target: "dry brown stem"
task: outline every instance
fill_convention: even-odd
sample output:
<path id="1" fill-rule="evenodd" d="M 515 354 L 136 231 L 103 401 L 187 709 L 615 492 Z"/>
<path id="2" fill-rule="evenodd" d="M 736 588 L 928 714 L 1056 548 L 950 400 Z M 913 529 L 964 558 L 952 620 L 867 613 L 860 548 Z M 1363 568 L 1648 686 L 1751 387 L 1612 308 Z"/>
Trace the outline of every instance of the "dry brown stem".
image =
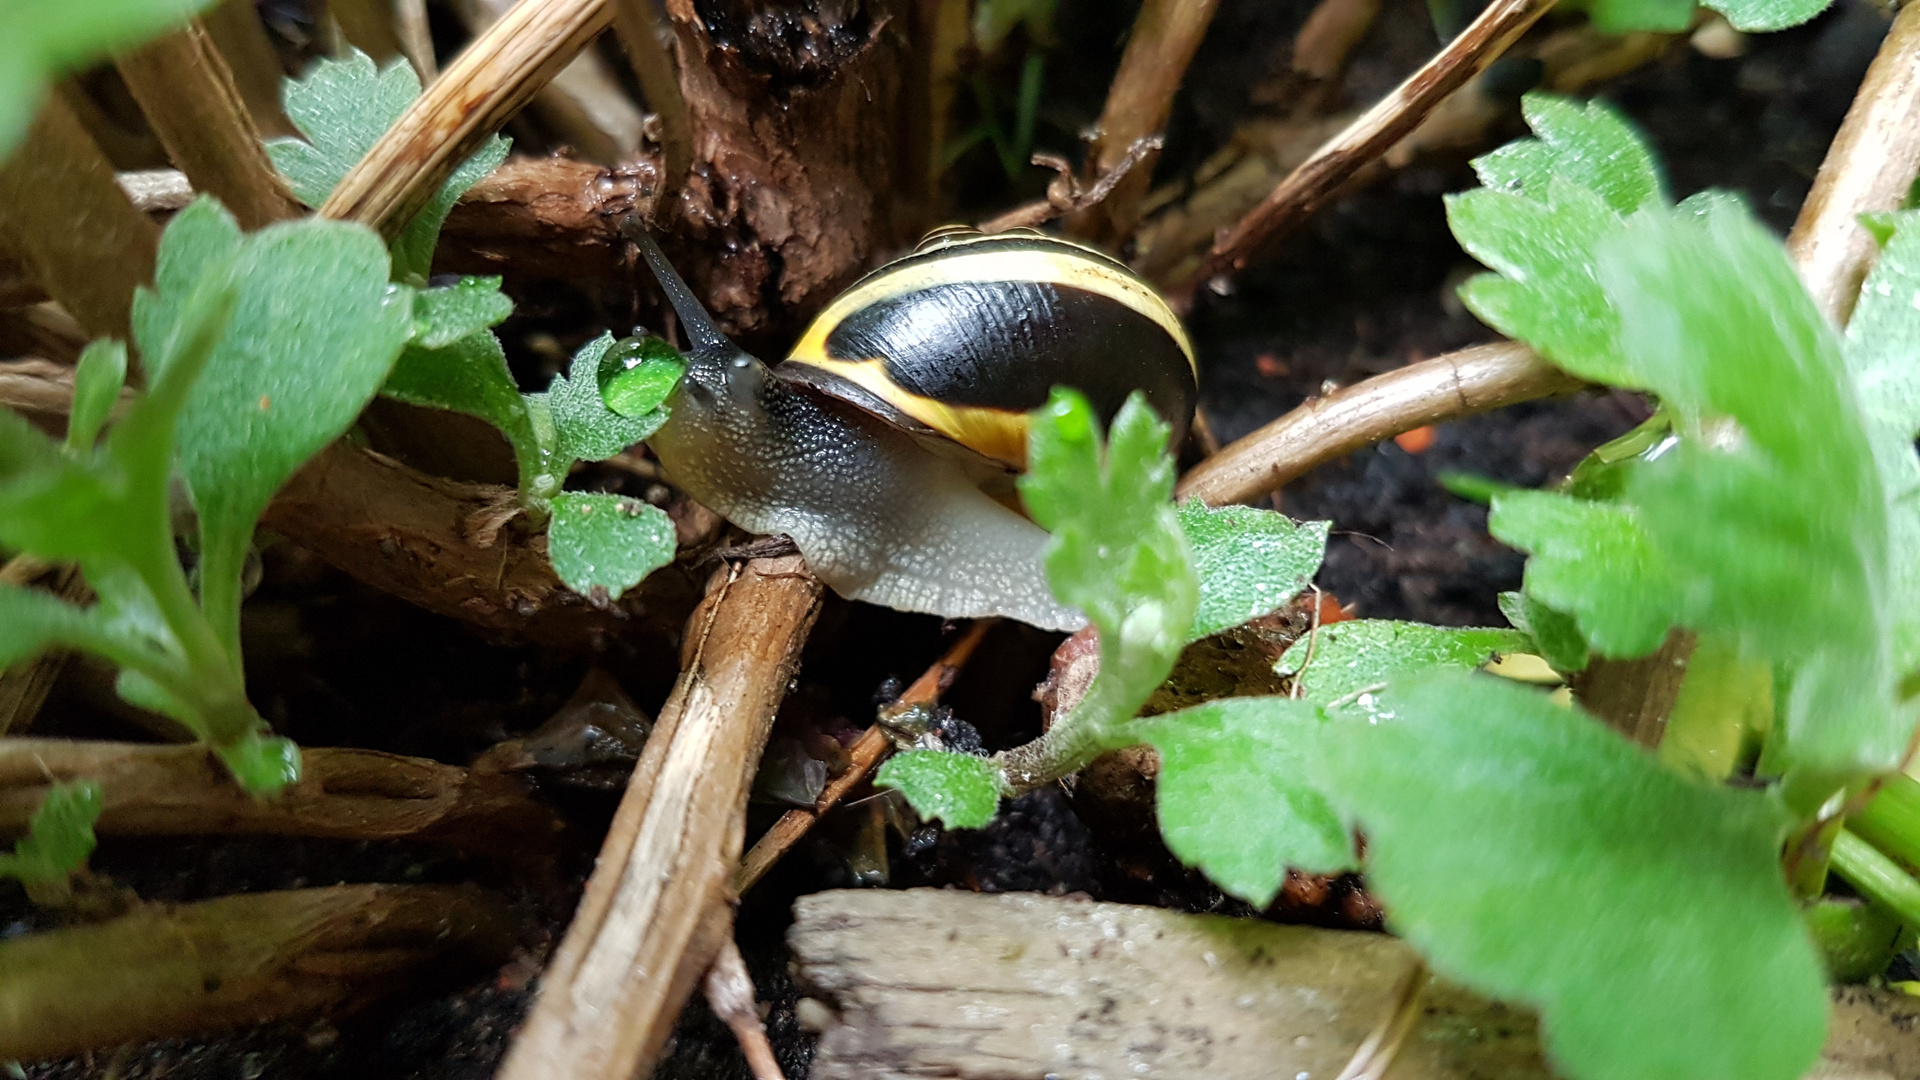
<path id="1" fill-rule="evenodd" d="M 631 155 L 641 144 L 643 119 L 640 111 L 595 52 L 584 49 L 534 94 L 530 104 L 548 130 L 582 159 L 605 165 L 615 165 Z M 460 0 L 454 5 L 476 37 L 515 6 L 516 0 Z"/>
<path id="2" fill-rule="evenodd" d="M 321 216 L 364 223 L 390 237 L 396 234 L 457 166 L 606 27 L 611 16 L 604 0 L 524 0 L 468 45 L 335 188 L 320 210 Z"/>
<path id="3" fill-rule="evenodd" d="M 406 973 L 451 955 L 477 965 L 498 964 L 512 947 L 515 922 L 503 903 L 476 889 L 435 886 L 349 885 L 226 897 L 194 904 L 145 906 L 110 922 L 17 937 L 0 945 L 0 1058 L 34 1061 L 123 1044 L 246 1028 L 277 1020 L 351 1008 L 404 986 Z"/>
<path id="4" fill-rule="evenodd" d="M 500 1080 L 627 1080 L 649 1068 L 681 1007 L 715 958 L 727 933 L 731 873 L 741 851 L 746 796 L 755 767 L 821 601 L 822 587 L 797 556 L 756 560 L 717 572 L 702 604 L 689 623 L 683 673 L 660 716 L 607 835 L 574 921 L 543 976 L 542 990 L 499 1074 Z"/>
<path id="5" fill-rule="evenodd" d="M 652 0 L 612 0 L 615 28 L 648 104 L 658 118 L 660 143 L 662 150 L 661 195 L 677 194 L 693 161 L 693 137 L 686 100 L 680 90 L 678 70 L 664 40 L 670 32 L 661 20 Z"/>
<path id="6" fill-rule="evenodd" d="M 282 835 L 364 840 L 416 839 L 444 842 L 478 851 L 512 850 L 519 844 L 538 851 L 561 825 L 551 810 L 532 799 L 518 777 L 479 773 L 425 759 L 352 748 L 304 748 L 302 778 L 271 801 L 245 794 L 204 747 L 14 737 L 0 740 L 0 835 L 21 835 L 51 783 L 87 779 L 101 784 L 105 804 L 95 830 L 105 835 Z"/>
<path id="7" fill-rule="evenodd" d="M 705 996 L 714 1014 L 724 1022 L 734 1034 L 755 1080 L 786 1080 L 775 1057 L 756 1005 L 755 989 L 737 945 L 729 936 L 724 940 L 703 985 Z"/>
<path id="8" fill-rule="evenodd" d="M 758 840 L 742 859 L 732 881 L 735 893 L 744 894 L 827 813 L 892 752 L 895 744 L 882 724 L 874 724 L 864 731 L 848 749 L 850 764 L 823 789 L 813 807 L 789 810 Z M 918 706 L 931 706 L 950 685 L 997 620 L 985 619 L 977 621 L 887 709 L 891 713 Z"/>
<path id="9" fill-rule="evenodd" d="M 117 59 L 118 70 L 168 154 L 196 189 L 216 195 L 245 229 L 257 229 L 274 222 L 298 217 L 304 212 L 270 162 L 231 72 L 203 26 L 197 20 Z"/>
<path id="10" fill-rule="evenodd" d="M 235 81 L 260 133 L 267 136 L 291 136 L 298 133 L 281 109 L 280 94 L 285 72 L 251 0 L 223 0 L 202 14 L 201 19 L 232 71 Z"/>
<path id="11" fill-rule="evenodd" d="M 1218 0 L 1149 0 L 1141 6 L 1103 108 L 1089 160 L 1089 181 L 1111 173 L 1129 155 L 1138 140 L 1161 133 L 1171 112 L 1173 99 L 1214 15 Z M 1148 189 L 1156 153 L 1148 153 L 1145 162 L 1128 171 L 1104 200 L 1068 219 L 1069 232 L 1104 243 L 1130 234 L 1138 221 L 1141 201 Z"/>
<path id="12" fill-rule="evenodd" d="M 1499 343 L 1466 349 L 1385 373 L 1310 401 L 1229 446 L 1183 475 L 1175 491 L 1178 498 L 1197 498 L 1211 505 L 1247 502 L 1278 489 L 1315 467 L 1407 430 L 1532 399 L 1571 392 L 1585 385 L 1516 343 Z"/>
<path id="13" fill-rule="evenodd" d="M 0 168 L 0 232 L 44 287 L 70 311 L 87 334 L 127 337 L 133 288 L 152 279 L 160 230 L 133 206 L 116 182 L 112 167 L 59 95 L 49 95 L 22 143 Z"/>
<path id="14" fill-rule="evenodd" d="M 1815 303 L 1838 325 L 1846 324 L 1867 271 L 1878 254 L 1877 244 L 1857 220 L 1861 213 L 1898 209 L 1920 169 L 1920 9 L 1905 5 L 1899 10 L 1824 160 L 1788 240 L 1788 248 Z"/>
<path id="15" fill-rule="evenodd" d="M 1286 177 L 1251 213 L 1215 242 L 1204 265 L 1180 290 L 1190 297 L 1193 288 L 1218 276 L 1236 274 L 1270 245 L 1312 215 L 1359 170 L 1382 155 L 1417 126 L 1434 107 L 1500 55 L 1553 5 L 1554 0 L 1493 0 L 1469 26 L 1423 66 Z"/>

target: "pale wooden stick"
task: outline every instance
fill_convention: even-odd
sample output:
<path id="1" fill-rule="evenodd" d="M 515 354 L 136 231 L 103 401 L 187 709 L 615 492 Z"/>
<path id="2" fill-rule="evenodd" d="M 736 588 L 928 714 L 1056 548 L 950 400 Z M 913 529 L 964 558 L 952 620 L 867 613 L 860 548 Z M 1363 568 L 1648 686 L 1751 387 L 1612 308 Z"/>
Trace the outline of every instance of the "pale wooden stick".
<path id="1" fill-rule="evenodd" d="M 693 157 L 693 136 L 688 106 L 679 84 L 678 69 L 663 40 L 669 32 L 651 0 L 612 0 L 615 29 L 650 107 L 658 118 L 662 160 L 663 194 L 676 192 L 691 168 Z"/>
<path id="2" fill-rule="evenodd" d="M 1271 244 L 1312 215 L 1361 168 L 1384 154 L 1445 98 L 1499 56 L 1553 6 L 1554 0 L 1493 0 L 1472 23 L 1435 56 L 1287 176 L 1257 207 L 1216 241 L 1201 268 L 1180 291 L 1189 296 L 1194 288 L 1216 277 L 1236 273 Z"/>
<path id="3" fill-rule="evenodd" d="M 606 64 L 592 50 L 584 50 L 560 70 L 531 98 L 531 106 L 550 130 L 580 158 L 605 165 L 615 165 L 632 155 L 642 143 L 643 113 L 628 96 Z M 515 6 L 516 0 L 461 0 L 456 6 L 476 37 Z"/>
<path id="4" fill-rule="evenodd" d="M 1830 148 L 1788 239 L 1788 250 L 1798 264 L 1803 281 L 1823 311 L 1838 325 L 1846 324 L 1867 271 L 1878 254 L 1877 244 L 1857 220 L 1861 213 L 1898 209 L 1920 169 L 1920 8 L 1901 6 Z"/>
<path id="5" fill-rule="evenodd" d="M 754 1080 L 786 1080 L 774 1054 L 756 1006 L 755 988 L 735 941 L 730 936 L 725 938 L 703 984 L 704 993 L 711 1009 L 733 1032 L 747 1061 Z"/>
<path id="6" fill-rule="evenodd" d="M 1112 172 L 1129 156 L 1138 140 L 1163 132 L 1170 115 L 1172 104 L 1189 65 L 1214 16 L 1218 0 L 1147 0 L 1139 11 L 1098 122 L 1087 175 L 1091 181 Z M 1103 201 L 1068 219 L 1070 232 L 1104 241 L 1129 234 L 1138 223 L 1141 201 L 1150 185 L 1157 148 L 1121 177 Z"/>
<path id="7" fill-rule="evenodd" d="M 1572 392 L 1585 384 L 1541 359 L 1525 346 L 1508 342 L 1470 348 L 1391 371 L 1310 401 L 1232 444 L 1188 472 L 1177 485 L 1176 496 L 1218 505 L 1251 501 L 1280 488 L 1316 466 L 1408 430 L 1536 398 Z"/>
<path id="8" fill-rule="evenodd" d="M 0 835 L 22 834 L 51 782 L 92 779 L 103 787 L 104 807 L 94 829 L 106 835 L 283 835 L 365 840 L 414 839 L 437 840 L 477 851 L 498 850 L 511 839 L 536 846 L 549 840 L 561 826 L 554 812 L 532 799 L 520 778 L 476 772 L 426 759 L 353 748 L 304 748 L 302 778 L 271 801 L 256 799 L 237 787 L 226 771 L 203 746 L 15 737 L 0 739 Z"/>
<path id="9" fill-rule="evenodd" d="M 662 711 L 611 826 L 573 922 L 544 974 L 541 991 L 498 1075 L 499 1080 L 627 1080 L 649 1067 L 696 982 L 710 967 L 726 936 L 725 906 L 732 896 L 730 877 L 742 845 L 746 795 L 775 712 L 798 662 L 799 652 L 819 607 L 823 589 L 798 556 L 783 556 L 719 572 L 689 626 L 684 672 Z"/>
<path id="10" fill-rule="evenodd" d="M 118 70 L 173 162 L 180 167 L 194 188 L 217 196 L 245 229 L 252 230 L 305 213 L 269 159 L 230 70 L 198 19 L 181 29 L 165 35 L 116 60 Z"/>
<path id="11" fill-rule="evenodd" d="M 891 754 L 895 744 L 883 725 L 876 723 L 864 731 L 848 749 L 850 761 L 847 768 L 824 788 L 812 807 L 789 810 L 754 844 L 741 861 L 732 881 L 735 893 L 744 894 L 831 809 Z M 998 619 L 980 619 L 886 709 L 889 713 L 902 712 L 911 707 L 933 705 L 951 684 Z"/>
<path id="12" fill-rule="evenodd" d="M 612 19 L 606 0 L 523 0 L 467 46 L 336 187 L 320 210 L 322 216 L 368 224 L 389 237 L 396 234 L 459 164 L 585 47 Z"/>
<path id="13" fill-rule="evenodd" d="M 116 183 L 113 168 L 60 96 L 50 93 L 22 143 L 0 167 L 0 229 L 53 298 L 60 301 L 88 335 L 128 337 L 133 288 L 152 280 L 160 229 L 136 209 Z"/>

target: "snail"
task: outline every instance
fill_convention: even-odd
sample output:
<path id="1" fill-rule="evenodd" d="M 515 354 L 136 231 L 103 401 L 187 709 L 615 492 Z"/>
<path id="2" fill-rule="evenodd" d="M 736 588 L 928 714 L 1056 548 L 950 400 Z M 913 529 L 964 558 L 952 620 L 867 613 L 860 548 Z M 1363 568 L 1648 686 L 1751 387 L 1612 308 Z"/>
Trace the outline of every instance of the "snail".
<path id="1" fill-rule="evenodd" d="M 1198 393 L 1193 349 L 1183 327 L 1164 299 L 1123 265 L 1096 251 L 1032 231 L 985 234 L 961 227 L 935 231 L 909 254 L 866 275 L 826 306 L 782 364 L 769 367 L 728 341 L 640 224 L 630 221 L 622 229 L 640 248 L 689 337 L 688 371 L 667 402 L 669 419 L 648 441 L 669 479 L 701 503 L 749 531 L 790 536 L 817 576 L 846 598 L 952 618 L 1000 615 L 1052 630 L 1084 626 L 1084 616 L 1052 598 L 1041 564 L 1047 533 L 1013 509 L 1011 476 L 1025 466 L 1026 417 L 1058 384 L 1078 388 L 1109 423 L 1130 392 L 1139 390 L 1182 439 Z"/>

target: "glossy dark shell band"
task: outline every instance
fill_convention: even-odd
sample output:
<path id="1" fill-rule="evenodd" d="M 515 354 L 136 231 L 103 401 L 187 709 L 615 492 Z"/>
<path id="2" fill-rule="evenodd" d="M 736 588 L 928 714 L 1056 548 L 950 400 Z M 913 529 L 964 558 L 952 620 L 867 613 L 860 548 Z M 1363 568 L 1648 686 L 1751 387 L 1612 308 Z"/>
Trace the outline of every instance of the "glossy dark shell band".
<path id="1" fill-rule="evenodd" d="M 875 271 L 844 292 L 810 326 L 781 370 L 783 374 L 914 428 L 930 429 L 1016 469 L 1025 465 L 1025 412 L 1042 405 L 1055 384 L 1078 388 L 1108 421 L 1135 388 L 1173 426 L 1176 445 L 1189 424 L 1197 392 L 1193 351 L 1184 329 L 1164 299 L 1121 264 L 1093 250 L 1028 231 L 988 236 L 967 230 L 932 235 L 915 253 Z"/>

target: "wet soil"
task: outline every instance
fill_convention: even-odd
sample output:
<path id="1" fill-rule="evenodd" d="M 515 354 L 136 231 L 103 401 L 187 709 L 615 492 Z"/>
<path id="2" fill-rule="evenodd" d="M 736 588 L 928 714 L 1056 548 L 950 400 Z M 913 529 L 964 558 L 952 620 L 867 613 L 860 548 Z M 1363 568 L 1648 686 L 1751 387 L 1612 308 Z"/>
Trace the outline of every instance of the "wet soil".
<path id="1" fill-rule="evenodd" d="M 358 1016 L 23 1066 L 32 1078 L 476 1080 L 490 1076 L 527 1005 L 539 965 L 564 930 L 618 793 L 553 782 L 546 790 L 571 823 L 543 866 L 509 865 L 423 845 L 232 839 L 103 841 L 92 866 L 150 900 L 183 901 L 235 892 L 345 882 L 478 881 L 507 895 L 527 920 L 519 953 L 499 971 L 456 973 L 409 987 Z M 1222 441 L 1239 437 L 1318 392 L 1494 336 L 1453 300 L 1453 287 L 1474 268 L 1448 235 L 1440 196 L 1472 183 L 1463 161 L 1414 168 L 1338 204 L 1224 297 L 1208 297 L 1191 320 L 1203 356 L 1203 406 Z M 358 585 L 292 548 L 268 552 L 266 582 L 246 613 L 254 698 L 278 728 L 302 742 L 367 746 L 463 763 L 494 742 L 532 730 L 573 693 L 591 659 L 493 643 Z M 1453 469 L 1530 487 L 1553 481 L 1590 449 L 1646 415 L 1637 396 L 1599 393 L 1528 405 L 1444 426 L 1422 454 L 1388 443 L 1317 471 L 1278 496 L 1286 513 L 1335 522 L 1321 584 L 1360 615 L 1499 626 L 1495 594 L 1518 586 L 1522 558 L 1486 536 L 1484 510 L 1447 494 L 1436 477 Z M 987 831 L 964 835 L 896 828 L 884 800 L 856 801 L 824 822 L 741 906 L 738 931 L 788 1077 L 804 1078 L 811 1045 L 796 1024 L 782 941 L 792 897 L 821 888 L 866 883 L 1069 893 L 1203 910 L 1245 912 L 1136 835 L 1099 835 L 1057 790 L 1020 799 Z M 1744 57 L 1714 60 L 1685 48 L 1603 90 L 1654 140 L 1676 196 L 1714 185 L 1738 191 L 1776 229 L 1789 225 L 1886 23 L 1868 5 L 1844 3 L 1808 27 L 1752 40 Z M 782 734 L 862 726 L 889 680 L 912 679 L 951 633 L 936 620 L 833 602 L 813 636 Z M 1252 85 L 1271 67 L 1310 6 L 1303 0 L 1226 0 L 1177 110 L 1165 170 L 1188 168 L 1229 135 Z M 1058 637 L 1013 627 L 996 631 L 947 700 L 995 748 L 1036 734 L 1039 715 L 1029 696 Z M 1131 12 L 1064 2 L 1041 131 L 1060 145 L 1096 111 Z M 593 301 L 557 294 L 511 325 L 508 344 L 528 381 L 605 320 Z M 1395 3 L 1355 66 L 1350 95 L 1370 100 L 1435 46 L 1415 4 Z M 656 1075 L 681 1080 L 747 1076 L 728 1031 L 694 1001 Z M 45 734 L 130 737 L 124 722 L 98 709 L 99 690 L 67 685 L 37 726 Z M 650 711 L 668 691 L 660 660 L 616 651 L 593 659 Z M 1352 924 L 1352 882 L 1298 882 L 1290 887 L 1295 916 Z M 0 937 L 45 925 L 14 885 L 0 885 Z M 962 197 L 981 202 L 1014 194 L 975 163 L 960 166 Z M 755 806 L 750 826 L 764 828 L 780 807 Z"/>

